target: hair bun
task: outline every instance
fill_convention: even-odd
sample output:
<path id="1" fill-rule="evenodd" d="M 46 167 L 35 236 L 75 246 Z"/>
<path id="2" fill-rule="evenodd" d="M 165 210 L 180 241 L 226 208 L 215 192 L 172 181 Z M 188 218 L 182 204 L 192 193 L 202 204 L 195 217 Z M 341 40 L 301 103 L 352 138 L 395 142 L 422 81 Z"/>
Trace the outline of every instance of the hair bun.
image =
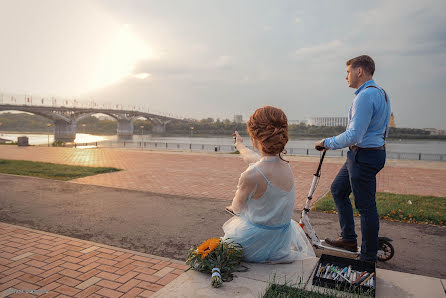
<path id="1" fill-rule="evenodd" d="M 262 151 L 268 154 L 278 154 L 284 151 L 285 146 L 288 141 L 288 123 L 286 115 L 281 109 L 270 106 L 266 106 L 256 110 L 250 118 L 247 123 L 248 132 L 252 138 L 260 142 L 262 149 Z"/>

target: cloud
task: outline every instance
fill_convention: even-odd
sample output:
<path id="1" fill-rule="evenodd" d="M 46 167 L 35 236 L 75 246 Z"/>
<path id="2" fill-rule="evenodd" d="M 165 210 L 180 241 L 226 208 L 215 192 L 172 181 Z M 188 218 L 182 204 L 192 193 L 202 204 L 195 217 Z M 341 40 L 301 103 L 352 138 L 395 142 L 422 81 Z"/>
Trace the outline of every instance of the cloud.
<path id="1" fill-rule="evenodd" d="M 302 58 L 308 58 L 323 55 L 321 54 L 331 53 L 335 52 L 343 46 L 343 42 L 339 40 L 334 40 L 327 43 L 324 43 L 308 47 L 304 47 L 300 48 L 295 51 L 295 55 Z"/>
<path id="2" fill-rule="evenodd" d="M 216 68 L 224 68 L 230 66 L 230 65 L 234 64 L 234 57 L 226 55 L 222 55 L 222 56 L 217 57 L 216 61 L 212 64 L 211 65 Z"/>

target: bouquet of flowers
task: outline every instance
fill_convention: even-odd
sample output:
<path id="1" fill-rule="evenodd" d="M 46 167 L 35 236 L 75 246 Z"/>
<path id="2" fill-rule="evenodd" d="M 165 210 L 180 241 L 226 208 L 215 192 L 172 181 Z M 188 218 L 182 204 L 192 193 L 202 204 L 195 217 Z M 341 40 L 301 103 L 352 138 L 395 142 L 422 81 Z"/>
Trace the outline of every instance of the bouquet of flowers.
<path id="1" fill-rule="evenodd" d="M 222 286 L 222 282 L 227 282 L 232 280 L 233 278 L 232 272 L 236 271 L 241 272 L 246 271 L 248 268 L 240 264 L 243 256 L 243 250 L 240 244 L 235 243 L 231 241 L 225 241 L 219 238 L 212 238 L 205 241 L 196 248 L 191 248 L 185 264 L 190 265 L 189 269 L 193 269 L 205 273 L 212 274 L 211 279 L 211 285 L 216 288 Z"/>

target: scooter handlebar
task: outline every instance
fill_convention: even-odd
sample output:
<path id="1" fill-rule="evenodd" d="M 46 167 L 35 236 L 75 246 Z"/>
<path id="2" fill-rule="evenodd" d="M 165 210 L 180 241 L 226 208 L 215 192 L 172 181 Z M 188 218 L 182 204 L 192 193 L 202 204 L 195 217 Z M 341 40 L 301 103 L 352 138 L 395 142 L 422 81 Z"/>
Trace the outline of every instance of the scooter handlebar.
<path id="1" fill-rule="evenodd" d="M 320 160 L 316 173 L 314 175 L 319 177 L 320 176 L 320 172 L 322 165 L 327 149 L 323 147 L 321 148 L 324 148 L 323 151 L 322 155 L 320 159 Z"/>

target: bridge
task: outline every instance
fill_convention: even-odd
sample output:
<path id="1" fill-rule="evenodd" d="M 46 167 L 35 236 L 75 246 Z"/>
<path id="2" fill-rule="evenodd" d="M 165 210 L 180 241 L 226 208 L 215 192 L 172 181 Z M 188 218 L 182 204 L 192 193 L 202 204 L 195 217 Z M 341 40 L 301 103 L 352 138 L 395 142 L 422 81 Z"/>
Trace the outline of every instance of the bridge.
<path id="1" fill-rule="evenodd" d="M 74 142 L 77 130 L 77 123 L 81 120 L 94 114 L 102 114 L 107 115 L 117 120 L 117 136 L 124 139 L 133 137 L 134 125 L 134 120 L 138 118 L 144 118 L 152 121 L 153 125 L 152 132 L 159 133 L 164 133 L 166 130 L 166 126 L 171 120 L 184 121 L 176 118 L 158 115 L 146 112 L 135 110 L 112 109 L 68 107 L 20 105 L 8 104 L 0 104 L 0 111 L 20 111 L 30 113 L 44 117 L 52 121 L 55 127 L 54 134 L 55 141 L 70 142 Z"/>

